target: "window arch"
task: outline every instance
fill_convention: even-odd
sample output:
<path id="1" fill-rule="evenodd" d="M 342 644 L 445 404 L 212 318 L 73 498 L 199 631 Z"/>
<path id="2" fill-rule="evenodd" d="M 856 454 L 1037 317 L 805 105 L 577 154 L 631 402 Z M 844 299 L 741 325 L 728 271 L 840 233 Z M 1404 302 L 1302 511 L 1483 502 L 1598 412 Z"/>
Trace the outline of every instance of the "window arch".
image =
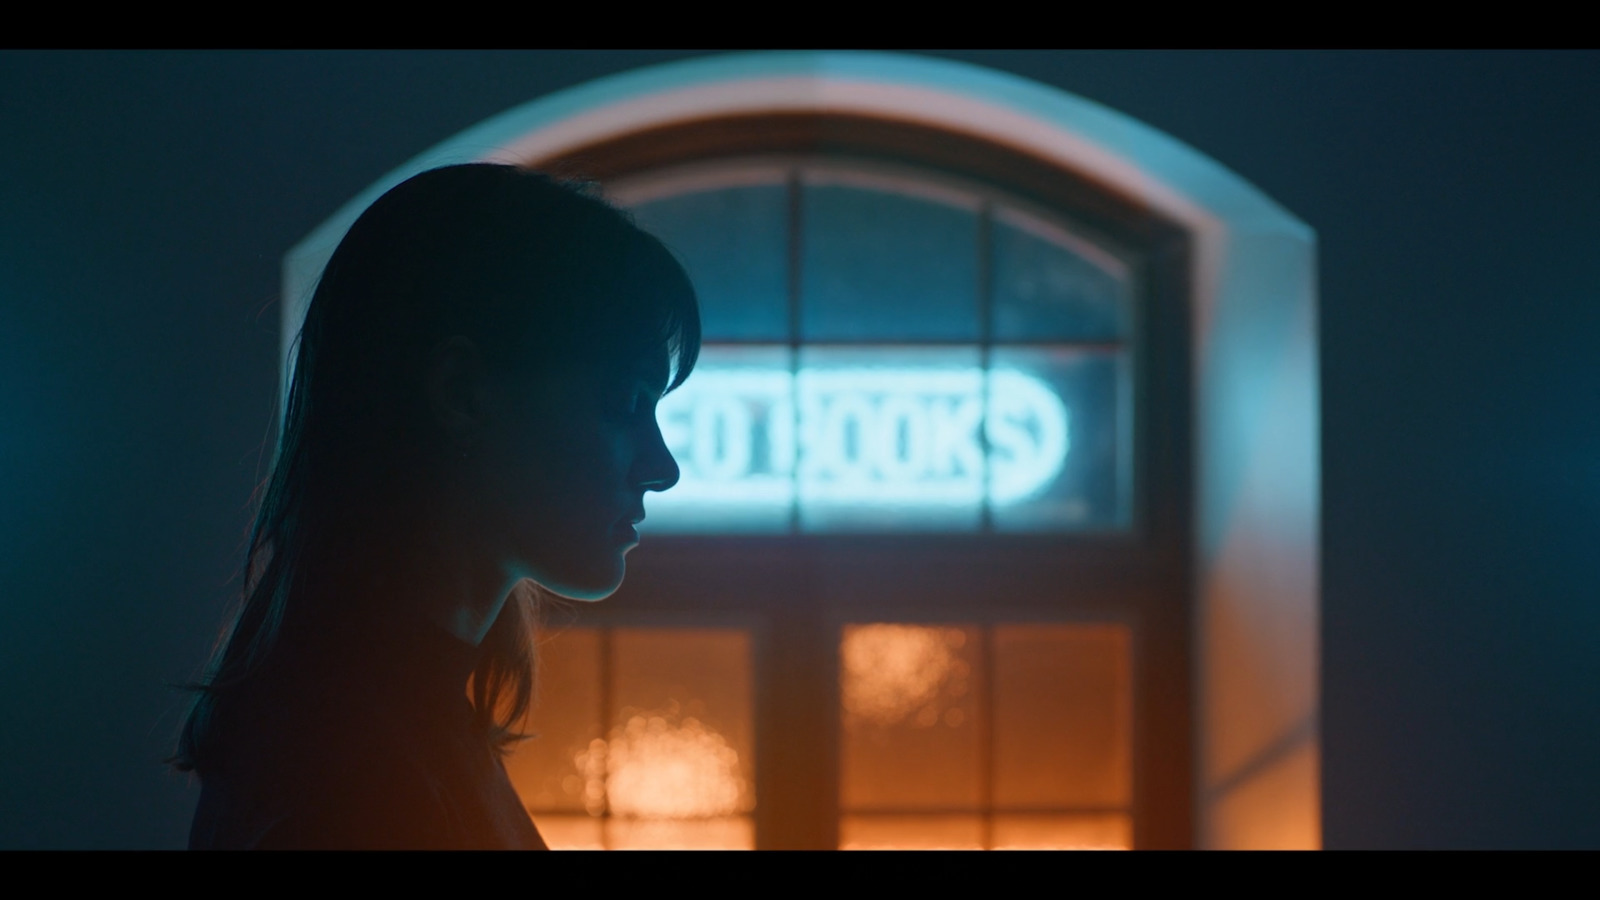
<path id="1" fill-rule="evenodd" d="M 285 258 L 285 336 L 293 334 L 319 264 L 360 209 L 392 184 L 430 165 L 486 158 L 595 175 L 624 195 L 679 178 L 781 161 L 788 200 L 814 182 L 811 171 L 864 176 L 887 196 L 884 178 L 976 197 L 978 293 L 994 291 L 997 210 L 1069 237 L 1131 263 L 1132 319 L 1116 353 L 1125 353 L 1126 515 L 1100 531 L 1054 522 L 1056 533 L 1008 534 L 986 488 L 975 535 L 807 535 L 799 500 L 790 506 L 787 535 L 660 538 L 621 594 L 578 637 L 594 647 L 560 664 L 588 671 L 602 717 L 649 731 L 659 718 L 682 745 L 705 736 L 639 706 L 622 710 L 631 669 L 706 641 L 701 656 L 748 660 L 743 676 L 720 679 L 752 709 L 742 723 L 691 717 L 738 757 L 756 759 L 713 827 L 774 847 L 871 843 L 873 829 L 901 814 L 919 817 L 923 830 L 974 825 L 979 844 L 1004 844 L 1028 816 L 1077 816 L 1080 836 L 1092 817 L 1138 846 L 1275 846 L 1317 844 L 1316 625 L 1316 404 L 1311 232 L 1230 172 L 1167 137 L 1088 102 L 999 73 L 931 60 L 876 54 L 736 54 L 628 73 L 535 101 L 451 139 L 378 181 Z M 914 644 L 942 635 L 988 707 L 947 705 L 972 717 L 970 792 L 959 809 L 897 809 L 859 793 L 871 760 L 849 756 L 863 726 L 847 714 L 852 652 L 891 632 Z M 1129 695 L 1132 721 L 1124 728 L 1129 785 L 1108 801 L 1031 804 L 998 760 L 1014 752 L 1000 694 L 1031 646 L 1046 660 L 1124 654 L 1092 676 Z M 990 371 L 1005 332 L 992 297 L 977 300 L 979 371 Z M 767 345 L 799 376 L 806 296 L 789 286 L 788 339 Z M 785 586 L 762 607 L 746 595 L 766 583 Z M 838 748 L 800 752 L 819 733 Z M 807 261 L 789 246 L 791 283 Z M 650 623 L 679 629 L 664 644 Z M 898 462 L 910 468 L 903 421 Z"/>

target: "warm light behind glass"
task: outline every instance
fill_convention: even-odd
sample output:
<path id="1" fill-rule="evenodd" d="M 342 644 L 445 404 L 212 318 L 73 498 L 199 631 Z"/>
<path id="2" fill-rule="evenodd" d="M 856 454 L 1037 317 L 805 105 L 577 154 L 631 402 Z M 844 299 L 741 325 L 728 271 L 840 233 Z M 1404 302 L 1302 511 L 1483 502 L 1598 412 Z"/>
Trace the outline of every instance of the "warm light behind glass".
<path id="1" fill-rule="evenodd" d="M 600 632 L 592 629 L 569 629 L 547 637 L 539 643 L 537 697 L 533 715 L 526 728 L 536 736 L 517 744 L 515 751 L 505 759 L 507 771 L 525 804 L 540 811 L 582 813 L 595 799 L 586 797 L 583 776 L 574 766 L 574 757 L 602 734 L 601 701 Z M 535 817 L 543 830 L 543 817 Z"/>
<path id="2" fill-rule="evenodd" d="M 997 814 L 992 819 L 992 849 L 1123 850 L 1132 847 L 1132 819 L 1127 814 L 1070 815 L 1023 814 Z"/>
<path id="3" fill-rule="evenodd" d="M 852 850 L 984 850 L 981 816 L 976 815 L 903 815 L 859 816 L 844 815 L 840 822 L 840 849 Z"/>
<path id="4" fill-rule="evenodd" d="M 996 806 L 1018 810 L 1043 807 L 1125 807 L 1131 803 L 1131 692 L 1128 669 L 1128 636 L 1125 627 L 1110 625 L 1029 625 L 995 626 L 992 637 L 994 652 L 994 795 Z"/>
<path id="5" fill-rule="evenodd" d="M 976 721 L 975 654 L 981 649 L 976 628 L 931 627 L 897 624 L 873 624 L 846 627 L 841 647 L 843 726 L 841 738 L 841 805 L 846 809 L 977 809 L 980 799 L 980 747 Z"/>
<path id="6" fill-rule="evenodd" d="M 566 629 L 541 642 L 539 702 L 529 727 L 538 736 L 522 743 L 506 762 L 509 775 L 553 849 L 751 849 L 754 845 L 753 739 L 748 635 L 727 629 Z"/>
<path id="7" fill-rule="evenodd" d="M 1129 637 L 1125 626 L 1080 624 L 952 625 L 873 623 L 846 626 L 841 633 L 840 847 L 846 849 L 1124 849 L 1132 846 L 1131 705 Z"/>

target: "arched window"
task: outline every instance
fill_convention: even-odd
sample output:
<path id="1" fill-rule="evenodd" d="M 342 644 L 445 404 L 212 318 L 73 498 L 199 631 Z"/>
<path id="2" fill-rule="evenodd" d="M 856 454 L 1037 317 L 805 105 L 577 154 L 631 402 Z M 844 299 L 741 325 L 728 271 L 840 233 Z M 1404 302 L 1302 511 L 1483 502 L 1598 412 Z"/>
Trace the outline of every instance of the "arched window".
<path id="1" fill-rule="evenodd" d="M 1315 649 L 1315 429 L 1295 402 L 1315 403 L 1314 354 L 1299 349 L 1310 284 L 1309 232 L 1215 165 L 1082 104 L 1037 111 L 1060 97 L 967 67 L 863 54 L 773 54 L 717 58 L 618 78 L 540 101 L 456 138 L 373 186 L 371 196 L 425 166 L 479 156 L 592 177 L 683 258 L 701 294 L 707 343 L 697 375 L 661 406 L 662 427 L 685 472 L 679 488 L 647 500 L 646 542 L 631 555 L 629 582 L 610 600 L 551 622 L 535 731 L 508 768 L 553 846 L 893 847 L 1146 847 L 1307 845 L 1316 836 Z M 365 196 L 295 250 L 286 263 L 289 328 L 302 290 Z M 1266 352 L 1280 363 L 1270 391 L 1239 377 L 1240 361 Z M 1251 604 L 1274 624 L 1267 638 L 1226 627 Z M 1238 459 L 1282 477 L 1263 488 Z M 1287 395 L 1289 415 L 1263 414 Z"/>

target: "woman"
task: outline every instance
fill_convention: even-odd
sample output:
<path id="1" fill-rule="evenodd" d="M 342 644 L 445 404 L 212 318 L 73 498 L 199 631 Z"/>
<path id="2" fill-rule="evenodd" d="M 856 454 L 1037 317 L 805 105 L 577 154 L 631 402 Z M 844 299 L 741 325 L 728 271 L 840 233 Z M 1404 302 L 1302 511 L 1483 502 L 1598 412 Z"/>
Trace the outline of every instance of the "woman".
<path id="1" fill-rule="evenodd" d="M 689 375 L 701 338 L 694 293 L 683 270 L 660 243 L 588 192 L 512 166 L 465 165 L 427 171 L 392 189 L 362 214 L 335 251 L 315 291 L 299 339 L 282 438 L 248 548 L 243 605 L 196 697 L 174 763 L 199 775 L 203 787 L 189 842 L 192 848 L 538 848 L 545 846 L 499 763 L 531 703 L 535 601 L 542 590 L 583 601 L 603 598 L 619 587 L 647 492 L 671 488 L 679 473 L 655 423 L 654 404 Z"/>

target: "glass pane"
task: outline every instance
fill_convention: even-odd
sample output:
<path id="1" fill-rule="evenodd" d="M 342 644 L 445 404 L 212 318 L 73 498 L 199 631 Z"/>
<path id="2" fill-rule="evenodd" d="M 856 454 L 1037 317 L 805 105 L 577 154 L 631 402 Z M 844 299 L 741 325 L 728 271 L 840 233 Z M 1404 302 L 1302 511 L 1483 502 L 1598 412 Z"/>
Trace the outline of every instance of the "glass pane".
<path id="1" fill-rule="evenodd" d="M 1001 207 L 995 210 L 992 237 L 994 276 L 994 338 L 1000 340 L 1114 341 L 1126 337 L 1129 328 L 1130 298 L 1127 267 L 1115 257 L 1058 226 L 1022 212 Z"/>
<path id="2" fill-rule="evenodd" d="M 591 742 L 602 733 L 600 686 L 599 632 L 593 629 L 568 628 L 541 633 L 537 653 L 538 676 L 536 702 L 526 729 L 535 736 L 518 743 L 505 760 L 506 771 L 523 802 L 534 812 L 546 811 L 589 812 L 598 815 L 604 805 L 602 796 L 585 794 L 587 783 L 580 767 Z M 535 815 L 541 827 L 547 816 Z"/>
<path id="3" fill-rule="evenodd" d="M 812 175 L 802 189 L 800 303 L 802 339 L 809 341 L 861 341 L 940 340 L 967 342 L 978 340 L 976 200 L 965 206 L 958 198 L 905 193 L 905 186 L 891 181 L 875 188 L 869 180 L 849 184 L 824 182 Z"/>
<path id="4" fill-rule="evenodd" d="M 748 812 L 754 807 L 750 651 L 748 635 L 740 630 L 616 629 L 612 635 L 613 726 L 603 749 L 606 792 L 611 815 L 628 818 L 686 820 L 720 819 Z"/>
<path id="5" fill-rule="evenodd" d="M 605 848 L 602 832 L 603 819 L 582 815 L 536 814 L 534 818 L 537 826 L 547 845 L 554 850 L 601 850 Z"/>
<path id="6" fill-rule="evenodd" d="M 840 819 L 840 850 L 983 850 L 981 817 L 975 815 L 845 815 Z"/>
<path id="7" fill-rule="evenodd" d="M 992 350 L 987 431 L 990 446 L 992 521 L 997 531 L 1019 531 L 1125 527 L 1129 517 L 1130 418 L 1126 410 L 1126 356 L 1123 352 L 1053 348 L 996 347 Z"/>
<path id="8" fill-rule="evenodd" d="M 681 481 L 670 490 L 645 496 L 646 517 L 641 532 L 768 532 L 789 530 L 794 500 L 794 473 L 797 449 L 791 351 L 786 347 L 705 346 L 694 373 L 681 387 L 664 397 L 657 412 L 665 443 L 680 465 Z"/>
<path id="9" fill-rule="evenodd" d="M 977 430 L 982 417 L 982 378 L 977 347 L 803 347 L 799 380 L 799 514 L 803 531 L 870 530 L 975 530 L 980 523 L 984 457 Z"/>
<path id="10" fill-rule="evenodd" d="M 977 703 L 981 645 L 976 627 L 864 624 L 845 627 L 840 645 L 842 717 L 841 768 L 841 805 L 845 810 L 978 809 L 980 798 L 980 744 Z"/>
<path id="11" fill-rule="evenodd" d="M 995 627 L 993 634 L 995 806 L 1011 810 L 1047 807 L 1125 807 L 1131 802 L 1131 701 L 1128 629 L 1115 625 L 1013 625 Z"/>
<path id="12" fill-rule="evenodd" d="M 993 849 L 1086 850 L 1125 850 L 1133 848 L 1131 820 L 1127 815 L 1117 814 L 1093 815 L 1015 815 L 1003 814 L 994 816 L 992 825 Z"/>
<path id="13" fill-rule="evenodd" d="M 787 224 L 788 187 L 781 182 L 767 185 L 745 185 L 696 192 L 649 201 L 632 208 L 638 223 L 681 256 L 700 299 L 705 340 L 787 341 L 789 337 Z"/>
<path id="14" fill-rule="evenodd" d="M 749 816 L 723 818 L 686 820 L 636 819 L 610 819 L 605 822 L 610 849 L 754 850 L 754 826 Z"/>

